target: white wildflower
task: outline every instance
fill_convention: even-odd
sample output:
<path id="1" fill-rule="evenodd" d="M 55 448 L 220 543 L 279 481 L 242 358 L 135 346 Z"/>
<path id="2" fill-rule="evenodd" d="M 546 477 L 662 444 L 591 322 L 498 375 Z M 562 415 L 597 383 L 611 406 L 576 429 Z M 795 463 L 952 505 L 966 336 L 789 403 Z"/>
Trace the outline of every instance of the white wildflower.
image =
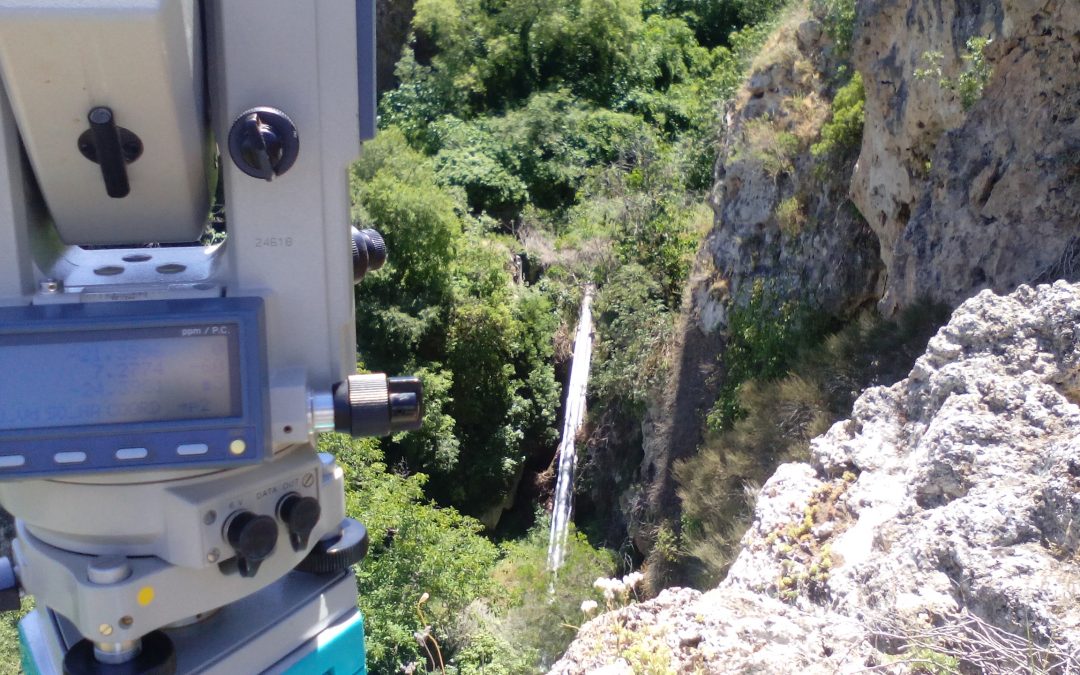
<path id="1" fill-rule="evenodd" d="M 641 572 L 633 572 L 623 577 L 622 583 L 626 590 L 630 590 L 636 588 L 639 583 L 643 580 L 644 576 Z"/>
<path id="2" fill-rule="evenodd" d="M 593 585 L 596 589 L 602 591 L 606 601 L 610 602 L 615 598 L 616 594 L 622 594 L 626 591 L 623 584 L 620 580 L 601 577 L 596 580 Z"/>
<path id="3" fill-rule="evenodd" d="M 586 616 L 590 615 L 597 610 L 598 606 L 597 602 L 593 600 L 586 600 L 581 603 L 581 609 L 582 613 Z"/>

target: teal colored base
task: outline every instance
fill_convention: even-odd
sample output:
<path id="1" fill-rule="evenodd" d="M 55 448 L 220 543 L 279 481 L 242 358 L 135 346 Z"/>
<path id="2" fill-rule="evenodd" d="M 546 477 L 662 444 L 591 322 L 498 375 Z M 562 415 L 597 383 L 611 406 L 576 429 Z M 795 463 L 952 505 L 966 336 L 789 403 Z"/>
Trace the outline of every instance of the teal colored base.
<path id="1" fill-rule="evenodd" d="M 366 675 L 365 635 L 363 617 L 357 612 L 350 618 L 322 632 L 316 639 L 315 649 L 286 671 L 287 675 Z"/>
<path id="2" fill-rule="evenodd" d="M 363 616 L 356 611 L 348 618 L 320 633 L 318 637 L 308 643 L 309 652 L 285 671 L 289 675 L 367 675 L 365 645 L 365 634 Z M 19 633 L 21 664 L 25 675 L 42 675 L 32 655 L 23 621 L 19 625 Z"/>
<path id="3" fill-rule="evenodd" d="M 22 670 L 25 675 L 41 675 L 34 660 L 31 655 L 26 635 L 24 632 L 24 625 L 22 620 L 18 625 L 18 629 Z"/>

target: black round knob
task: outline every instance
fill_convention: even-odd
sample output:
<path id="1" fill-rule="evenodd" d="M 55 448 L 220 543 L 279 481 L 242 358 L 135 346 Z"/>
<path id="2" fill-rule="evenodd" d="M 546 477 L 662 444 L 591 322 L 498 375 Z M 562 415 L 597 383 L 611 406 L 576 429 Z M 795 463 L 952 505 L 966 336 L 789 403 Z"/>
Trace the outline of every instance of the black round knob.
<path id="1" fill-rule="evenodd" d="M 424 408 L 423 403 L 423 391 L 422 382 L 416 377 L 389 377 L 388 382 L 391 433 L 417 430 L 422 426 Z"/>
<path id="2" fill-rule="evenodd" d="M 235 164 L 247 175 L 269 181 L 289 170 L 298 156 L 299 146 L 298 132 L 295 125 L 283 111 L 267 107 L 257 107 L 247 111 L 234 121 L 229 134 L 229 152 Z"/>
<path id="3" fill-rule="evenodd" d="M 347 517 L 341 524 L 340 534 L 318 541 L 308 556 L 295 568 L 300 571 L 315 574 L 332 574 L 342 572 L 363 559 L 366 555 L 369 545 L 369 537 L 365 526 L 353 519 Z"/>
<path id="4" fill-rule="evenodd" d="M 278 514 L 289 533 L 290 543 L 295 552 L 306 549 L 310 535 L 319 521 L 321 513 L 321 506 L 317 499 L 309 496 L 305 497 L 295 493 L 290 493 L 280 500 L 278 506 Z"/>
<path id="5" fill-rule="evenodd" d="M 361 230 L 352 226 L 351 238 L 352 242 L 354 283 L 359 283 L 367 272 L 378 270 L 385 264 L 387 257 L 387 251 L 384 239 L 379 232 L 373 229 L 367 229 Z"/>
<path id="6" fill-rule="evenodd" d="M 231 516 L 226 525 L 226 539 L 236 552 L 238 568 L 242 576 L 247 577 L 254 576 L 260 564 L 274 552 L 278 536 L 278 527 L 274 518 L 264 515 L 256 515 L 246 511 L 242 511 Z"/>

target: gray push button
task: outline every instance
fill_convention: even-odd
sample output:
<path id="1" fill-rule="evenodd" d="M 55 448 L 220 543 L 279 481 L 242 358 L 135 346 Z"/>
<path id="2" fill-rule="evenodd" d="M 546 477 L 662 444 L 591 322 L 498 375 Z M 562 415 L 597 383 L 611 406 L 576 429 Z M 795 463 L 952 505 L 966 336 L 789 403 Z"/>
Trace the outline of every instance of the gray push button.
<path id="1" fill-rule="evenodd" d="M 8 455 L 6 456 L 0 456 L 0 469 L 7 468 L 14 468 L 23 466 L 26 462 L 25 457 L 21 455 Z"/>
<path id="2" fill-rule="evenodd" d="M 177 454 L 181 456 L 192 456 L 206 454 L 210 448 L 205 444 L 185 444 L 177 447 Z"/>
<path id="3" fill-rule="evenodd" d="M 117 460 L 134 460 L 145 459 L 148 455 L 148 450 L 145 448 L 125 448 L 116 451 L 115 456 Z"/>
<path id="4" fill-rule="evenodd" d="M 73 464 L 85 462 L 87 458 L 86 452 L 75 451 L 77 452 L 62 452 L 54 454 L 54 461 L 59 464 Z"/>

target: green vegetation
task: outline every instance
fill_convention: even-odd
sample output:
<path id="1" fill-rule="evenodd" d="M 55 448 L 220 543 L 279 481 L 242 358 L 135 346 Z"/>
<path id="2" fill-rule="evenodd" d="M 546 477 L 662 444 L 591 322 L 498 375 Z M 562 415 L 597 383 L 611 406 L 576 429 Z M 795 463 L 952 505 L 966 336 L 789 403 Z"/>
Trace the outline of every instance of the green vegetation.
<path id="1" fill-rule="evenodd" d="M 487 219 L 466 213 L 461 193 L 440 185 L 433 160 L 408 147 L 402 135 L 391 130 L 370 143 L 354 171 L 358 216 L 381 230 L 393 255 L 386 268 L 366 282 L 358 296 L 357 326 L 366 365 L 391 372 L 419 372 L 426 384 L 428 412 L 423 429 L 387 447 L 391 463 L 404 462 L 410 471 L 426 472 L 433 478 L 425 492 L 445 504 L 453 504 L 476 516 L 505 499 L 531 445 L 551 444 L 559 389 L 554 377 L 551 340 L 557 320 L 550 301 L 536 289 L 513 284 L 506 268 L 512 254 L 504 241 L 484 235 Z"/>
<path id="2" fill-rule="evenodd" d="M 735 422 L 746 414 L 746 408 L 741 399 L 740 386 L 749 380 L 769 381 L 786 373 L 791 360 L 800 348 L 815 345 L 832 325 L 827 318 L 797 302 L 782 301 L 769 292 L 760 283 L 755 285 L 750 298 L 743 306 L 732 306 L 729 318 L 729 335 L 723 358 L 725 370 L 724 382 L 716 403 L 707 418 L 707 427 L 715 433 L 730 429 Z"/>
<path id="3" fill-rule="evenodd" d="M 982 96 L 983 89 L 989 81 L 993 71 L 992 65 L 985 58 L 984 51 L 991 40 L 980 36 L 968 38 L 965 44 L 965 53 L 960 56 L 963 63 L 960 74 L 954 78 L 946 77 L 943 68 L 944 54 L 935 51 L 927 52 L 922 56 L 929 66 L 915 71 L 916 79 L 933 79 L 943 88 L 958 94 L 963 110 L 968 111 Z"/>
<path id="4" fill-rule="evenodd" d="M 698 455 L 675 466 L 683 508 L 684 534 L 688 550 L 704 569 L 702 584 L 714 583 L 727 569 L 752 512 L 752 495 L 782 462 L 805 461 L 810 439 L 826 431 L 831 424 L 848 415 L 858 394 L 866 387 L 893 383 L 905 376 L 933 333 L 947 318 L 947 308 L 923 302 L 904 312 L 895 322 L 882 320 L 874 314 L 865 315 L 822 340 L 816 326 L 798 320 L 797 310 L 770 319 L 759 300 L 741 313 L 743 318 L 733 318 L 733 341 L 727 355 L 731 371 L 744 382 L 733 398 L 722 398 L 713 414 L 711 432 Z M 789 533 L 796 543 L 806 532 Z"/>
<path id="5" fill-rule="evenodd" d="M 368 556 L 357 568 L 360 608 L 366 620 L 369 671 L 390 673 L 409 663 L 426 661 L 427 655 L 414 634 L 426 635 L 428 644 L 438 644 L 448 673 L 532 673 L 554 661 L 574 636 L 573 623 L 580 618 L 579 605 L 583 598 L 598 597 L 592 585 L 596 577 L 609 575 L 615 566 L 609 553 L 592 548 L 581 535 L 573 534 L 568 542 L 566 560 L 553 595 L 549 593 L 552 579 L 546 568 L 547 522 L 543 518 L 525 538 L 498 546 L 482 535 L 482 524 L 449 508 L 439 508 L 423 494 L 427 478 L 424 474 L 401 475 L 387 470 L 378 441 L 333 435 L 322 438 L 321 449 L 335 454 L 346 472 L 348 514 L 366 524 L 372 540 Z"/>
<path id="6" fill-rule="evenodd" d="M 353 174 L 357 220 L 381 230 L 392 253 L 391 263 L 358 291 L 358 332 L 364 368 L 422 374 L 427 391 L 428 413 L 423 429 L 384 445 L 388 465 L 431 476 L 423 492 L 442 504 L 488 520 L 509 497 L 529 458 L 552 452 L 559 388 L 554 378 L 555 334 L 569 332 L 583 282 L 598 284 L 597 410 L 619 410 L 631 419 L 642 413 L 646 393 L 664 376 L 665 351 L 693 253 L 712 219 L 702 197 L 710 182 L 720 118 L 716 103 L 736 91 L 746 65 L 768 32 L 763 21 L 781 4 L 776 0 L 645 2 L 641 0 L 512 0 L 494 3 L 471 0 L 417 0 L 413 41 L 396 68 L 401 85 L 382 97 L 379 137 L 368 145 Z M 531 283 L 515 283 L 508 269 L 523 240 Z"/>
<path id="7" fill-rule="evenodd" d="M 0 617 L 0 675 L 17 675 L 23 672 L 21 666 L 21 653 L 17 626 L 19 621 L 29 612 L 33 609 L 33 600 L 25 596 L 22 601 L 22 609 L 17 612 L 9 612 Z"/>
<path id="8" fill-rule="evenodd" d="M 821 130 L 821 140 L 813 145 L 811 150 L 814 157 L 848 157 L 859 149 L 862 137 L 864 122 L 865 93 L 861 74 L 856 71 L 847 84 L 838 90 L 833 100 L 831 117 Z"/>
<path id="9" fill-rule="evenodd" d="M 639 425 L 647 397 L 666 377 L 669 344 L 693 254 L 713 218 L 703 199 L 711 184 L 721 118 L 718 102 L 732 96 L 769 31 L 767 21 L 783 3 L 775 0 L 417 0 L 412 43 L 396 68 L 400 84 L 380 101 L 380 133 L 352 172 L 357 220 L 384 232 L 392 261 L 359 288 L 357 324 L 363 368 L 420 374 L 426 385 L 427 413 L 423 430 L 380 443 L 363 442 L 342 449 L 352 477 L 349 508 L 375 532 L 396 530 L 384 546 L 376 533 L 370 558 L 361 569 L 361 604 L 369 617 L 373 671 L 426 660 L 458 673 L 533 673 L 551 663 L 572 637 L 591 579 L 614 572 L 613 560 L 576 534 L 555 586 L 545 568 L 545 518 L 522 538 L 496 546 L 485 539 L 478 522 L 458 512 L 493 522 L 531 459 L 552 453 L 559 389 L 554 376 L 586 282 L 596 285 L 597 335 L 590 406 L 595 425 L 629 428 Z M 785 137 L 775 153 L 780 164 L 798 142 Z"/>
<path id="10" fill-rule="evenodd" d="M 812 0 L 812 8 L 815 15 L 821 17 L 825 32 L 833 42 L 840 56 L 846 59 L 850 54 L 852 44 L 856 14 L 856 0 Z"/>

